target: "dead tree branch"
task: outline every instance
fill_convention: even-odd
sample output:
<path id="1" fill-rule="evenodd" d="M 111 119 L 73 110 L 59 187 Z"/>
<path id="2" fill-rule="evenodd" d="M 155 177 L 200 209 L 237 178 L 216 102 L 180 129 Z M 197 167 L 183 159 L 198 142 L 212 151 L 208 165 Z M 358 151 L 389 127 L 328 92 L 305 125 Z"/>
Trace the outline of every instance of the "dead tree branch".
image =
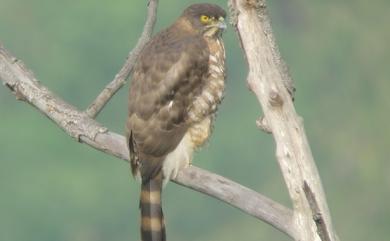
<path id="1" fill-rule="evenodd" d="M 158 0 L 150 0 L 148 4 L 148 12 L 146 21 L 144 27 L 143 31 L 136 45 L 133 49 L 129 54 L 124 64 L 120 70 L 115 76 L 114 78 L 103 90 L 90 105 L 86 110 L 87 115 L 93 118 L 97 116 L 107 103 L 112 97 L 125 83 L 132 71 L 137 58 L 140 52 L 144 47 L 151 37 L 156 20 L 158 4 Z"/>
<path id="2" fill-rule="evenodd" d="M 290 94 L 292 81 L 275 42 L 266 8 L 265 0 L 229 0 L 233 26 L 234 25 L 247 59 L 249 67 L 249 73 L 247 80 L 250 88 L 259 100 L 265 116 L 266 123 L 274 137 L 276 145 L 276 155 L 294 207 L 295 240 L 306 241 L 336 241 L 337 237 L 333 228 L 320 178 L 314 162 L 304 129 L 302 120 L 297 114 L 293 105 Z M 318 226 L 318 217 L 321 217 L 320 224 Z M 315 199 L 315 205 L 312 204 Z"/>
<path id="3" fill-rule="evenodd" d="M 0 42 L 0 77 L 4 83 L 19 100 L 22 100 L 36 108 L 55 123 L 69 135 L 78 141 L 86 144 L 98 150 L 128 161 L 129 155 L 124 137 L 110 131 L 85 113 L 78 110 L 55 95 L 35 78 L 32 72 L 26 68 L 24 64 L 9 53 Z M 177 178 L 173 181 L 179 184 L 218 199 L 230 205 L 239 209 L 248 214 L 266 222 L 292 237 L 294 236 L 293 222 L 293 214 L 291 210 L 278 203 L 243 186 L 223 177 L 192 166 L 180 172 Z"/>

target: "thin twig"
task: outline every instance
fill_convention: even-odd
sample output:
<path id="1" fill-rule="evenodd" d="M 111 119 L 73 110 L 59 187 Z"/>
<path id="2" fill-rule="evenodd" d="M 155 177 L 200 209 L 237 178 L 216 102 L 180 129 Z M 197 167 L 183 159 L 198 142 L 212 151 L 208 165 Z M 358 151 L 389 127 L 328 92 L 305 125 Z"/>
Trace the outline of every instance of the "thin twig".
<path id="1" fill-rule="evenodd" d="M 84 113 L 78 110 L 55 95 L 35 78 L 31 71 L 27 69 L 21 61 L 17 61 L 0 43 L 0 77 L 3 81 L 3 84 L 9 88 L 15 96 L 36 108 L 54 122 L 69 135 L 77 140 L 105 153 L 109 154 L 128 161 L 129 155 L 124 137 L 110 131 Z M 177 178 L 173 181 L 181 185 L 201 192 L 218 199 L 235 207 L 250 215 L 266 222 L 290 236 L 294 237 L 293 215 L 290 209 L 228 179 L 192 166 L 180 172 Z"/>
<path id="2" fill-rule="evenodd" d="M 125 83 L 127 79 L 131 73 L 135 64 L 137 58 L 140 52 L 144 47 L 151 37 L 156 20 L 158 3 L 158 0 L 150 0 L 148 4 L 148 12 L 146 21 L 144 27 L 143 31 L 136 45 L 132 51 L 130 51 L 126 60 L 120 71 L 118 72 L 114 78 L 102 91 L 90 105 L 85 111 L 87 115 L 93 118 L 97 118 L 96 117 L 112 97 Z"/>

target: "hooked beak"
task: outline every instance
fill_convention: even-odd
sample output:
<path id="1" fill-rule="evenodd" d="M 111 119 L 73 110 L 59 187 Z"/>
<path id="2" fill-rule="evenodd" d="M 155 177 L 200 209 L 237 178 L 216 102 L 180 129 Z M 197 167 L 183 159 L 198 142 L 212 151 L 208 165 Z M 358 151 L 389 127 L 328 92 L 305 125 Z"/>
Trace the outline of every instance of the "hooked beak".
<path id="1" fill-rule="evenodd" d="M 219 29 L 224 30 L 228 27 L 227 26 L 225 22 L 226 21 L 221 20 L 223 21 L 219 21 L 217 26 L 218 26 Z"/>
<path id="2" fill-rule="evenodd" d="M 224 30 L 227 28 L 226 22 L 225 22 L 223 17 L 221 17 L 218 19 L 217 26 L 219 29 Z"/>

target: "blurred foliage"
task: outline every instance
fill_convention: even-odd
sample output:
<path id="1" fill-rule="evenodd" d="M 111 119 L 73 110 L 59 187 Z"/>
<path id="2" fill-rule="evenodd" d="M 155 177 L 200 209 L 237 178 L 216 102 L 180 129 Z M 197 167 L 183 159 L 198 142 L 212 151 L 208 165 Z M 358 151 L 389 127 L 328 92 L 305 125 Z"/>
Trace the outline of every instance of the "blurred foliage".
<path id="1" fill-rule="evenodd" d="M 390 213 L 388 202 L 390 195 L 390 163 L 388 159 L 390 132 L 388 127 L 390 104 L 390 80 L 389 16 L 390 2 L 386 0 L 362 1 L 279 0 L 269 1 L 274 30 L 282 52 L 297 86 L 296 109 L 305 120 L 305 126 L 327 195 L 334 223 L 341 240 L 386 240 L 389 235 Z M 69 241 L 138 240 L 138 186 L 131 178 L 127 164 L 75 142 L 29 105 L 16 101 L 6 88 L 0 88 L 0 241 Z M 0 0 L 0 39 L 7 48 L 26 63 L 40 80 L 61 97 L 83 110 L 118 70 L 140 34 L 145 17 L 145 1 L 116 1 Z M 214 134 L 208 146 L 195 156 L 195 164 L 228 177 L 265 194 L 285 204 L 290 205 L 285 187 L 274 156 L 273 138 L 255 129 L 255 120 L 261 113 L 257 100 L 247 90 L 245 81 L 247 68 L 233 30 L 231 27 L 225 35 L 229 72 L 227 94 L 219 113 Z M 213 199 L 172 184 L 165 189 L 164 202 L 169 240 L 222 241 L 289 240 L 286 236 L 265 224 Z M 126 86 L 109 104 L 98 119 L 112 130 L 123 133 L 126 114 Z M 160 2 L 158 30 L 174 21 L 185 6 L 198 1 L 169 0 Z M 226 1 L 212 1 L 226 7 Z"/>

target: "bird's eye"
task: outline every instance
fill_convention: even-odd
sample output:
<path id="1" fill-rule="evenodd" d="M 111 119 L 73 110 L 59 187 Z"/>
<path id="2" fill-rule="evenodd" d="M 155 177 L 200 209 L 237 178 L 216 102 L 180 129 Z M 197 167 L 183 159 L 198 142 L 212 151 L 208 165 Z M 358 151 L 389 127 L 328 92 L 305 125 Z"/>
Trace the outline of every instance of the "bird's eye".
<path id="1" fill-rule="evenodd" d="M 209 17 L 205 15 L 201 15 L 200 20 L 202 23 L 208 23 L 210 19 Z"/>

